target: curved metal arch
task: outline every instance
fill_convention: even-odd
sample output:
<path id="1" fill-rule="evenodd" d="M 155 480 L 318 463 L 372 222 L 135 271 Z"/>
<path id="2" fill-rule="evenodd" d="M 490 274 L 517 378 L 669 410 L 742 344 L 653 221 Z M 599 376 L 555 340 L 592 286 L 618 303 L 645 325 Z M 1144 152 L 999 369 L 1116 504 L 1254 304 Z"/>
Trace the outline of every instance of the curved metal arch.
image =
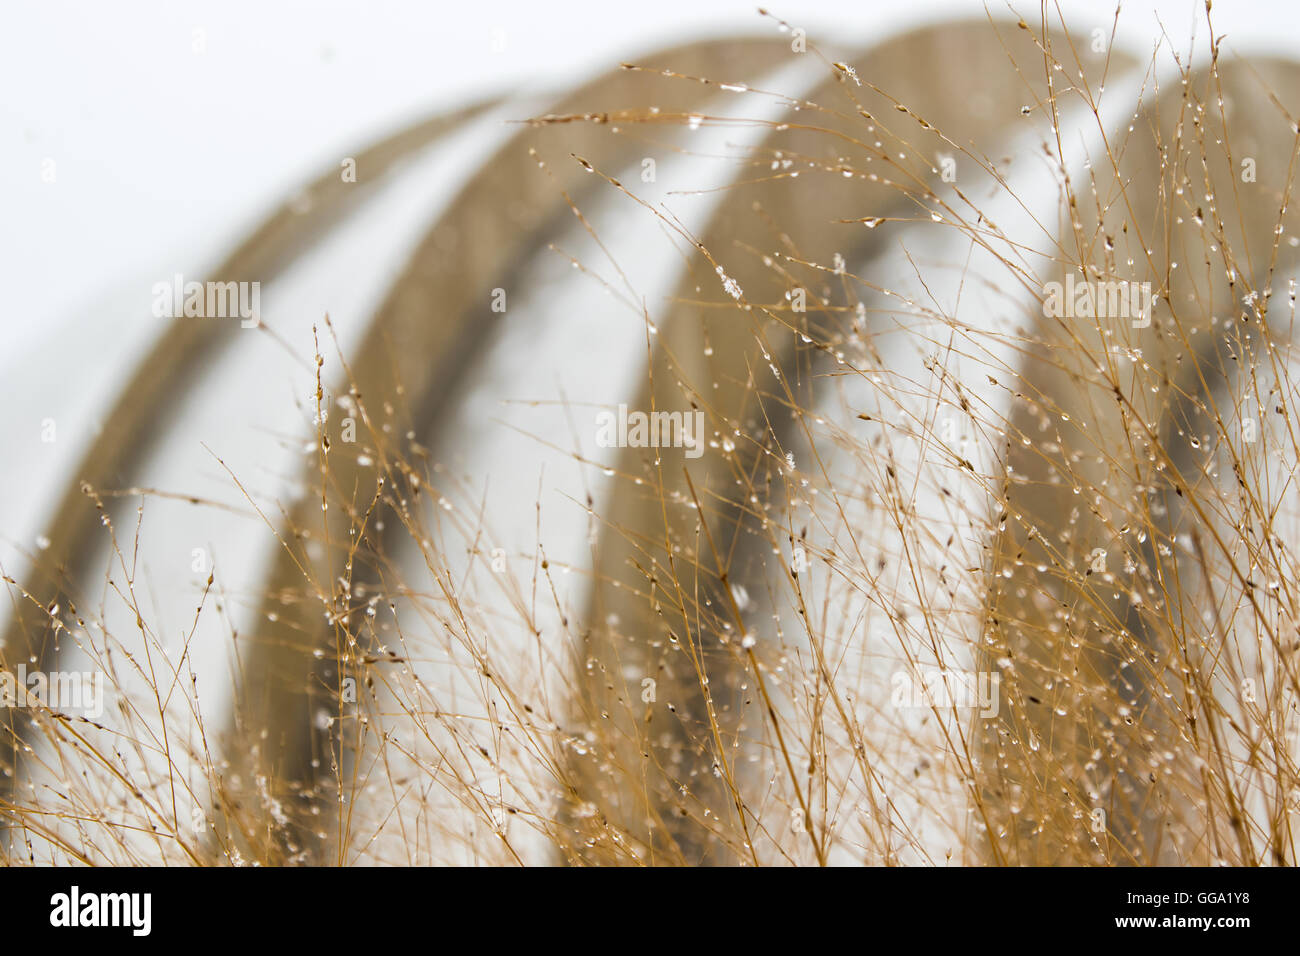
<path id="1" fill-rule="evenodd" d="M 566 822 L 586 839 L 583 857 L 598 861 L 643 857 L 681 862 L 731 862 L 751 855 L 765 825 L 731 798 L 756 786 L 725 754 L 746 714 L 763 720 L 738 686 L 755 667 L 734 644 L 718 652 L 716 638 L 746 625 L 730 605 L 730 584 L 771 574 L 756 514 L 732 489 L 769 469 L 776 451 L 802 441 L 798 424 L 772 422 L 767 439 L 730 458 L 729 467 L 664 459 L 661 470 L 638 448 L 624 452 L 608 528 L 599 543 L 586 642 L 604 679 L 583 685 L 573 721 L 597 729 L 601 757 L 643 773 L 645 793 L 611 792 L 597 759 L 572 764 L 571 799 L 593 802 L 599 813 Z M 1187 476 L 1205 460 L 1205 452 L 1172 441 L 1182 423 L 1232 386 L 1222 338 L 1190 353 L 1171 334 L 1185 294 L 1219 314 L 1235 311 L 1237 292 L 1216 279 L 1200 290 L 1187 270 L 1155 276 L 1167 302 L 1143 344 L 1145 367 L 1116 391 L 1091 366 L 1123 329 L 1039 327 L 1041 354 L 1026 356 L 1009 436 L 1036 434 L 1045 408 L 1070 420 L 1051 429 L 1059 450 L 1049 455 L 1009 438 L 1004 464 L 1013 477 L 999 503 L 1010 515 L 993 545 L 987 613 L 996 656 L 1012 658 L 1013 709 L 985 733 L 978 791 L 991 797 L 990 856 L 999 862 L 1122 861 L 1076 830 L 1046 827 L 1032 795 L 1063 787 L 1084 807 L 1097 778 L 1133 777 L 1155 746 L 1132 730 L 1098 763 L 1090 757 L 1099 716 L 1086 699 L 1071 700 L 1065 717 L 1030 701 L 1051 699 L 1060 640 L 1046 640 L 1060 606 L 1112 607 L 1117 587 L 1076 574 L 1094 542 L 1113 538 L 1113 515 L 1088 512 L 1071 524 L 1075 490 L 1052 476 L 1092 474 L 1120 504 L 1162 496 L 1167 517 L 1142 516 L 1154 533 L 1140 555 L 1149 580 L 1181 573 L 1154 545 L 1191 520 L 1177 477 L 1155 493 L 1150 479 L 1094 468 L 1084 457 L 1133 438 L 1132 420 L 1156 409 L 1144 389 L 1154 385 L 1185 397 L 1159 420 L 1169 474 Z M 586 197 L 601 184 L 578 169 L 553 162 L 550 178 L 534 174 L 530 143 L 551 159 L 574 151 L 601 169 L 616 168 L 636 154 L 602 128 L 610 115 L 655 101 L 695 112 L 712 91 L 640 73 L 619 72 L 595 80 L 553 107 L 553 114 L 588 114 L 587 121 L 527 129 L 508 144 L 429 231 L 372 324 L 347 381 L 380 436 L 386 424 L 422 437 L 437 433 L 458 376 L 476 350 L 493 288 L 504 288 L 570 208 L 562 193 Z M 917 208 L 890 184 L 866 184 L 846 212 L 834 168 L 793 181 L 732 189 L 700 238 L 702 247 L 658 336 L 641 408 L 705 410 L 719 433 L 745 424 L 757 408 L 780 409 L 787 382 L 813 396 L 808 377 L 835 365 L 825 350 L 800 348 L 797 331 L 760 303 L 760 293 L 781 285 L 753 250 L 768 240 L 791 252 L 785 286 L 818 284 L 819 272 L 805 265 L 847 252 L 850 261 L 882 262 L 885 230 L 846 245 L 827 233 L 827 223 L 869 209 L 886 219 L 907 219 Z M 282 553 L 266 586 L 243 690 L 244 731 L 267 731 L 272 747 L 246 762 L 294 796 L 295 821 L 330 796 L 312 761 L 347 751 L 337 734 L 318 736 L 310 720 L 312 688 L 338 678 L 313 652 L 339 650 L 322 610 L 345 622 L 352 612 L 333 584 L 339 551 L 318 560 Z M 825 105 L 853 92 L 882 136 L 910 145 L 937 129 L 962 148 L 992 153 L 1008 130 L 951 99 L 950 89 L 972 74 L 991 77 L 1011 59 L 1042 59 L 1041 41 L 1009 25 L 981 23 L 919 31 L 852 58 L 854 73 L 892 96 L 850 86 L 844 71 L 809 97 Z M 1117 169 L 1091 172 L 1103 212 L 1075 205 L 1086 241 L 1077 262 L 1118 274 L 1099 237 L 1124 234 L 1123 221 L 1152 224 L 1150 260 L 1213 261 L 1200 233 L 1158 220 L 1170 210 L 1156 144 L 1203 136 L 1277 143 L 1284 118 L 1253 113 L 1222 128 L 1185 110 L 1185 92 L 1175 89 L 1140 118 L 1160 132 L 1127 143 Z M 123 473 L 161 419 L 155 407 L 218 341 L 207 325 L 177 324 L 140 368 L 78 474 L 97 488 Z M 1238 268 L 1254 287 L 1295 269 L 1295 254 L 1272 256 L 1278 197 L 1290 191 L 1284 166 L 1264 166 L 1258 191 L 1229 190 L 1237 172 L 1214 152 L 1203 184 L 1242 213 L 1240 223 L 1225 222 L 1217 243 L 1249 249 Z M 76 486 L 64 494 L 50 538 L 55 575 L 34 574 L 27 602 L 10 626 L 7 645 L 49 660 L 39 637 L 49 626 L 39 602 L 73 591 L 95 527 L 95 512 Z M 311 213 L 277 213 L 216 271 L 223 279 L 267 278 L 293 259 L 348 205 L 333 173 L 313 184 Z M 1194 799 L 1140 784 L 1109 808 L 1111 832 L 1158 857 L 1167 825 L 1199 813 Z M 786 43 L 702 43 L 651 58 L 681 74 L 755 80 L 790 52 Z M 639 673 L 656 673 L 698 732 L 671 727 L 668 741 L 652 739 L 625 705 L 638 694 L 623 675 L 629 664 Z M 865 121 L 849 110 L 816 116 L 819 130 L 792 128 L 768 136 L 763 147 L 836 162 L 827 142 L 852 143 Z M 413 495 L 416 489 L 378 440 L 381 469 L 365 469 L 341 454 L 330 457 L 329 481 L 364 506 L 383 499 L 376 473 Z M 1188 613 L 1181 607 L 1164 616 L 1131 609 L 1098 615 L 1148 649 L 1169 652 Z M 397 135 L 362 155 L 359 167 L 380 169 L 487 108 L 484 104 Z M 1112 687 L 1124 683 L 1100 627 L 1068 623 L 1089 678 Z M 847 288 L 814 293 L 808 317 L 833 330 L 854 300 Z M 672 755 L 685 746 L 720 765 L 720 776 L 695 777 L 687 800 Z M 1045 103 L 1053 91 L 1036 81 L 993 90 L 996 116 L 1013 115 L 1027 95 Z M 1157 740 L 1177 745 L 1185 715 L 1152 699 Z M 748 847 L 720 841 L 710 816 L 753 827 Z M 751 375 L 771 363 L 781 372 L 771 403 L 757 398 Z M 1295 88 L 1293 65 L 1255 64 L 1272 89 Z M 334 512 L 325 521 L 328 541 L 346 543 L 357 516 Z M 693 660 L 683 667 L 644 638 L 671 634 Z M 1244 100 L 1255 79 L 1219 65 L 1228 95 Z M 301 827 L 286 839 L 324 860 L 331 851 Z M 743 290 L 739 312 L 712 272 L 717 265 Z M 314 529 L 318 500 L 291 514 L 293 527 Z M 1256 862 L 1258 840 L 1238 838 L 1241 860 Z M 1180 861 L 1216 855 L 1200 846 L 1178 849 Z M 1018 786 L 1031 800 L 1011 812 L 1008 791 Z M 378 579 L 363 558 L 352 573 L 362 583 Z M 240 794 L 231 792 L 226 810 L 238 820 Z M 917 184 L 927 181 L 929 162 L 916 164 Z M 1072 528 L 1063 547 L 1043 543 Z M 17 778 L 19 763 L 12 751 L 4 764 Z M 916 76 L 920 62 L 936 65 L 934 74 Z M 1024 747 L 1032 735 L 1051 747 Z M 706 671 L 711 701 L 699 690 Z"/>

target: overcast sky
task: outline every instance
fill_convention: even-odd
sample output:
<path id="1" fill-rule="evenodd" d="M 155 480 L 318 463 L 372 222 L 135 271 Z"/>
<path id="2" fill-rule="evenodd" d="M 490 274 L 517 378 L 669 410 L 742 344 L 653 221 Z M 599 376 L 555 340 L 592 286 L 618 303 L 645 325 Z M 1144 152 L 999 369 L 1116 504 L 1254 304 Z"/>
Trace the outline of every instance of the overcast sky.
<path id="1" fill-rule="evenodd" d="M 0 0 L 0 260 L 5 289 L 0 363 L 13 360 L 52 324 L 91 319 L 89 306 L 128 284 L 216 254 L 295 186 L 376 136 L 441 106 L 452 107 L 484 92 L 555 87 L 654 48 L 724 31 L 775 35 L 774 23 L 759 16 L 752 0 L 600 0 L 432 2 L 268 2 L 264 0 L 141 0 L 121 3 Z M 772 3 L 771 10 L 820 36 L 866 44 L 910 25 L 985 11 L 979 0 L 830 0 Z M 1237 50 L 1296 53 L 1300 14 L 1292 0 L 1232 0 L 1215 9 L 1216 28 Z M 1120 21 L 1126 37 L 1147 47 L 1159 32 L 1156 14 L 1174 40 L 1185 49 L 1199 1 L 1125 3 Z M 1109 23 L 1113 6 L 1085 0 L 1060 4 L 1085 29 Z M 1029 21 L 1038 20 L 1038 2 L 1012 4 Z M 51 159 L 55 182 L 43 181 Z"/>

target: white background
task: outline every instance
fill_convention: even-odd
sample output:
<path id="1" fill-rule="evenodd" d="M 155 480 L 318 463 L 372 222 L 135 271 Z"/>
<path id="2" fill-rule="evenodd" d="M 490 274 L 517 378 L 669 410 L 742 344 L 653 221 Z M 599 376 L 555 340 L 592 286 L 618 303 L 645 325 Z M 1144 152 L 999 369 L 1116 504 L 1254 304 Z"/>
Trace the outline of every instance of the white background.
<path id="1" fill-rule="evenodd" d="M 0 306 L 0 366 L 9 365 L 52 331 L 94 320 L 94 305 L 132 283 L 150 282 L 221 252 L 263 213 L 322 169 L 399 125 L 486 93 L 556 87 L 660 47 L 718 33 L 776 35 L 775 22 L 759 16 L 750 0 L 679 0 L 451 3 L 384 0 L 270 3 L 263 0 L 72 2 L 0 0 L 0 275 L 6 291 Z M 827 0 L 794 3 L 771 0 L 772 12 L 808 29 L 810 38 L 864 43 L 909 25 L 957 16 L 984 16 L 985 5 L 975 0 Z M 1214 11 L 1216 31 L 1229 36 L 1225 49 L 1296 54 L 1300 13 L 1294 0 L 1220 0 Z M 1148 50 L 1164 28 L 1179 49 L 1187 50 L 1196 18 L 1199 48 L 1205 48 L 1203 2 L 1125 3 L 1120 33 L 1129 45 Z M 1084 31 L 1111 24 L 1113 4 L 1080 0 L 1059 5 Z M 1039 21 L 1039 4 L 1022 0 L 1011 5 L 1029 22 Z M 56 161 L 57 182 L 41 181 L 42 162 Z M 195 30 L 203 31 L 206 51 L 194 53 Z"/>

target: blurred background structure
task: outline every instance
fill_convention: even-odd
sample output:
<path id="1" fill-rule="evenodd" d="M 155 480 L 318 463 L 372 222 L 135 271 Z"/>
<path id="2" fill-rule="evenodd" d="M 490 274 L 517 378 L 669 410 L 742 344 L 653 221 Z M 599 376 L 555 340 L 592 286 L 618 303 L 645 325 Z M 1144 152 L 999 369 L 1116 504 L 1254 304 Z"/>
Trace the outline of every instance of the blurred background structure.
<path id="1" fill-rule="evenodd" d="M 0 364 L 12 408 L 0 421 L 0 559 L 12 590 L 3 614 L 7 665 L 109 667 L 119 698 L 97 750 L 41 715 L 6 759 L 5 799 L 27 824 L 7 832 L 13 857 L 293 862 L 1293 862 L 1294 730 L 1281 699 L 1294 680 L 1291 558 L 1269 550 L 1292 531 L 1290 418 L 1253 449 L 1237 449 L 1235 356 L 1261 346 L 1248 332 L 1219 336 L 1219 318 L 1279 293 L 1296 271 L 1289 196 L 1299 26 L 1282 0 L 1215 10 L 1224 72 L 1211 74 L 1203 5 L 1017 5 L 824 3 L 787 10 L 670 1 L 620 10 L 604 4 L 142 4 L 131 9 L 18 2 L 0 44 L 0 202 L 7 297 Z M 1075 272 L 1155 282 L 1166 306 L 1148 339 L 1126 325 L 1038 326 L 1043 283 Z M 709 451 L 700 463 L 597 442 L 593 415 L 620 406 L 707 414 Z M 1006 699 L 991 724 L 890 701 L 891 677 L 915 667 L 1003 675 Z M 261 326 L 155 315 L 156 288 L 177 278 L 259 283 Z M 1221 658 L 1186 632 L 1231 593 L 1246 649 Z M 1289 352 L 1281 344 L 1245 383 L 1261 404 L 1289 401 Z M 1262 541 L 1233 524 L 1234 473 L 1266 521 Z M 78 760 L 125 771 L 143 797 L 106 778 L 76 784 Z M 1226 543 L 1191 574 L 1173 566 L 1202 537 Z M 1256 191 L 1236 192 L 1241 158 L 1261 159 Z M 1252 594 L 1265 564 L 1277 593 L 1266 608 Z M 1185 110 L 1184 88 L 1218 111 Z M 1223 433 L 1202 443 L 1198 413 Z"/>

